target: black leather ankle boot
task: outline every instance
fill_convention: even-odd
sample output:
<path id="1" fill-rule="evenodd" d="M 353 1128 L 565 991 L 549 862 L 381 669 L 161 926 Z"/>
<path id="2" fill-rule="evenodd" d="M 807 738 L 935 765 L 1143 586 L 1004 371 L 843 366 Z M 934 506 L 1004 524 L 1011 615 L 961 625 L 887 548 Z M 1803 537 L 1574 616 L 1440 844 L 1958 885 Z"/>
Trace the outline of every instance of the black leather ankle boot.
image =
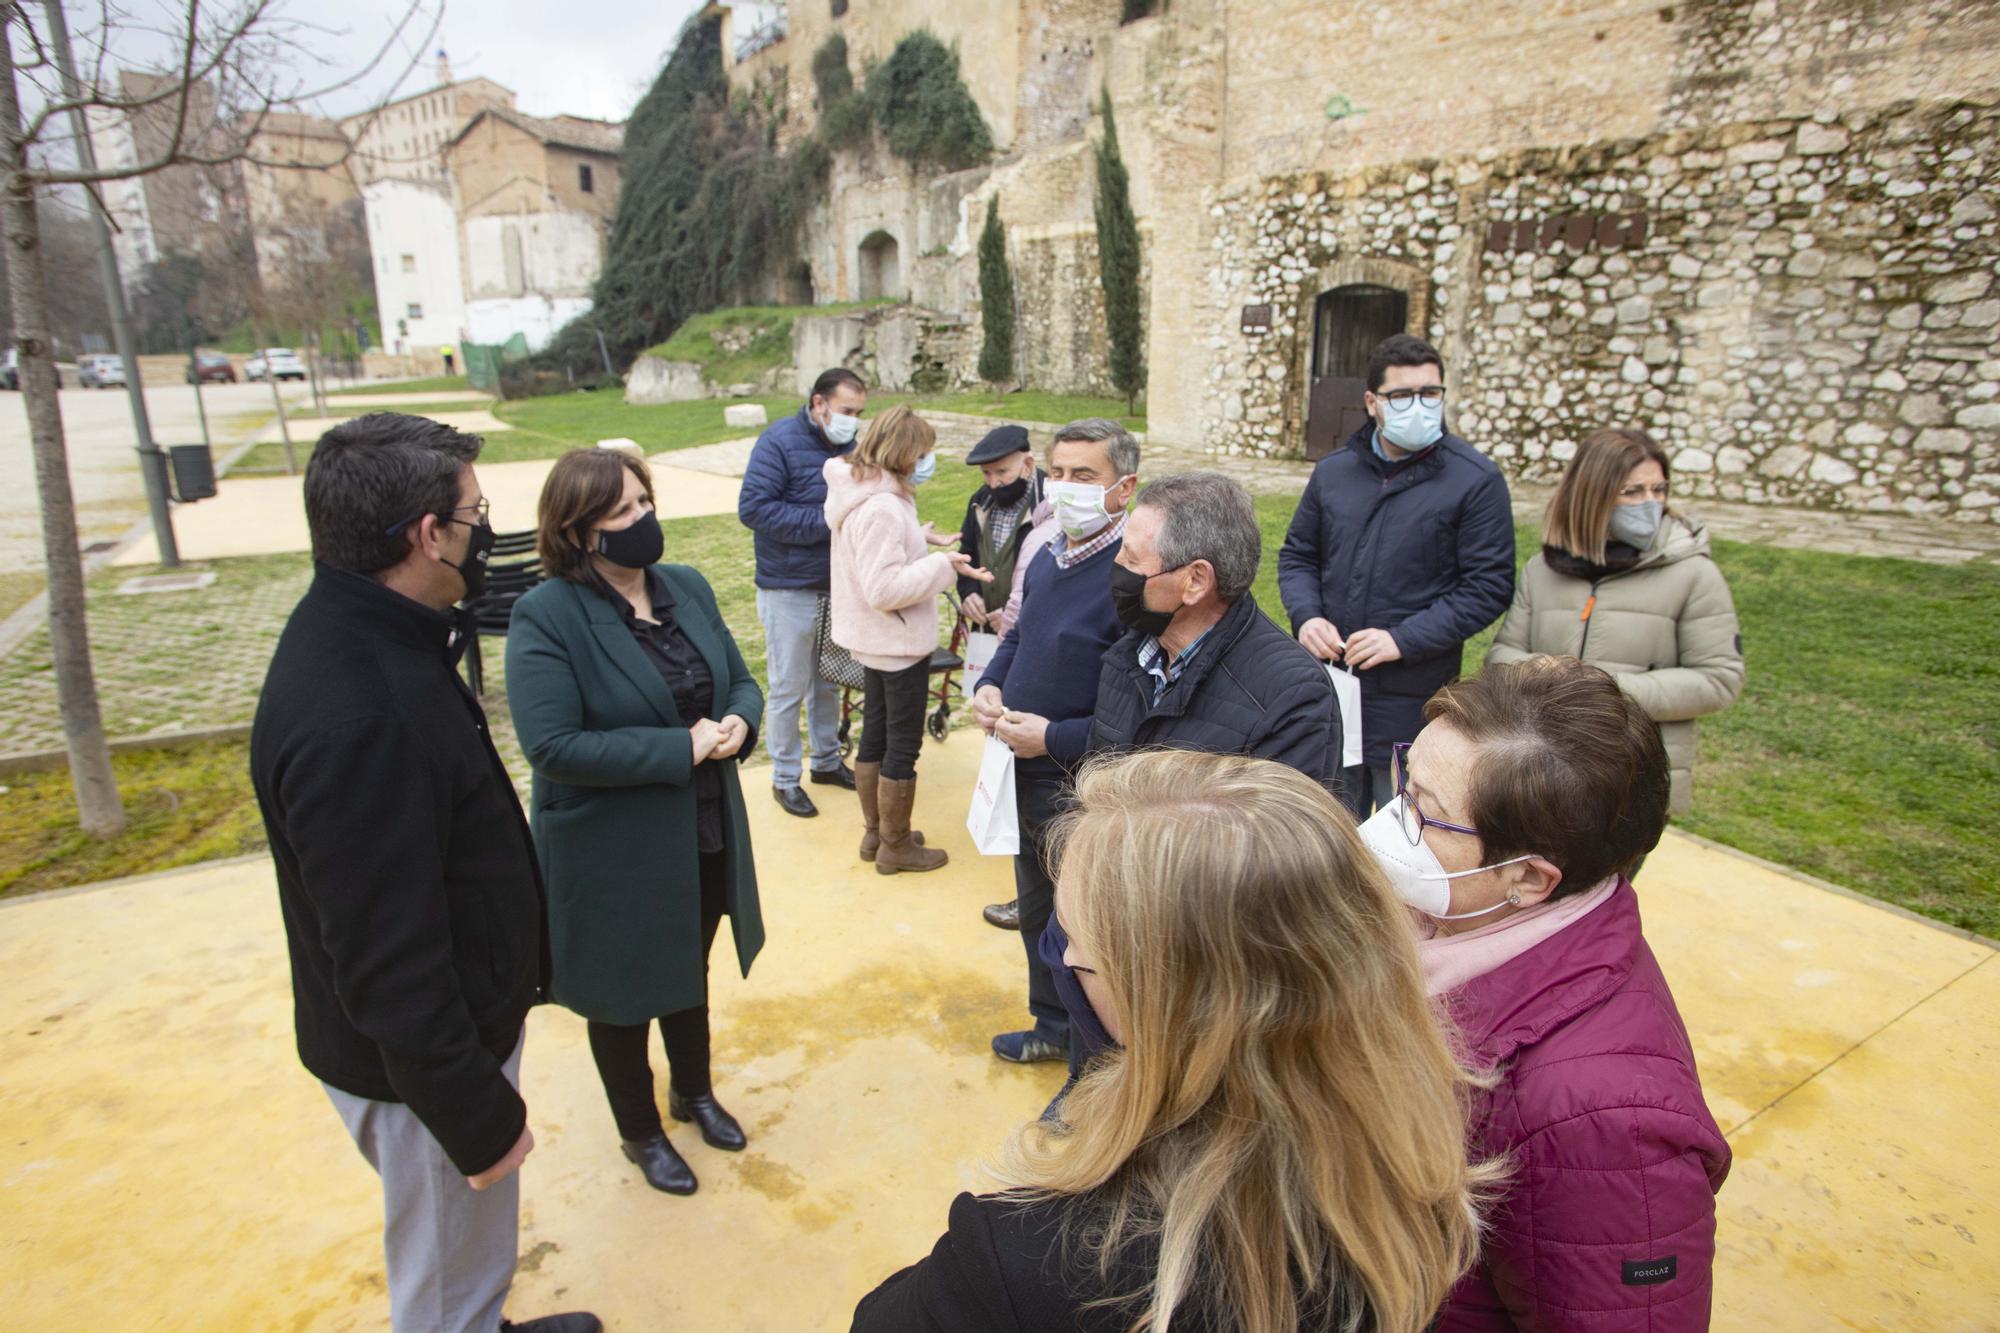
<path id="1" fill-rule="evenodd" d="M 670 1089 L 668 1105 L 669 1114 L 677 1121 L 697 1123 L 708 1146 L 735 1153 L 745 1148 L 747 1140 L 739 1123 L 715 1099 L 712 1094 L 684 1097 Z"/>
<path id="2" fill-rule="evenodd" d="M 698 1181 L 687 1163 L 663 1134 L 643 1141 L 622 1140 L 623 1154 L 639 1167 L 648 1184 L 660 1191 L 677 1195 L 692 1195 L 698 1189 Z"/>

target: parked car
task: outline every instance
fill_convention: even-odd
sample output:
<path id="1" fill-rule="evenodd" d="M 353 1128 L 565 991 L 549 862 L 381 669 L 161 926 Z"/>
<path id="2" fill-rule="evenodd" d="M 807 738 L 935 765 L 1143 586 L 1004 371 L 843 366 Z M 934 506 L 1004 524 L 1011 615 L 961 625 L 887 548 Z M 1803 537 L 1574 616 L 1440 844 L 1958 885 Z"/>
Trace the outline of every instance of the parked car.
<path id="1" fill-rule="evenodd" d="M 79 358 L 79 386 L 90 388 L 103 388 L 123 386 L 127 383 L 123 359 L 113 354 L 97 354 Z"/>
<path id="2" fill-rule="evenodd" d="M 251 381 L 261 380 L 267 378 L 301 380 L 307 379 L 307 371 L 303 362 L 292 348 L 264 348 L 245 361 L 243 372 L 245 379 Z"/>
<path id="3" fill-rule="evenodd" d="M 237 376 L 233 365 L 228 357 L 218 353 L 196 352 L 193 366 L 187 370 L 184 377 L 187 383 L 195 383 L 197 371 L 202 382 L 236 382 Z"/>

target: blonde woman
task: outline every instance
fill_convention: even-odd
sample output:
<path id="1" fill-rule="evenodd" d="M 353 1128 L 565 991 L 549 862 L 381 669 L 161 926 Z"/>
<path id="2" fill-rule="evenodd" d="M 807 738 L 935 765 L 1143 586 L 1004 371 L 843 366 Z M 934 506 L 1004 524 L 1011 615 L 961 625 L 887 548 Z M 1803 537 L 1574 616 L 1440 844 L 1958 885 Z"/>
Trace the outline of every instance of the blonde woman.
<path id="1" fill-rule="evenodd" d="M 1611 673 L 1623 691 L 1658 725 L 1671 765 L 1670 814 L 1684 814 L 1691 806 L 1697 718 L 1719 712 L 1738 698 L 1746 679 L 1738 620 L 1727 583 L 1711 556 L 1705 528 L 1669 507 L 1670 465 L 1666 452 L 1643 429 L 1606 427 L 1586 436 L 1568 465 L 1546 512 L 1543 552 L 1531 559 L 1516 584 L 1515 597 L 1485 661 L 1490 665 L 1546 656 L 1572 656 Z"/>
<path id="2" fill-rule="evenodd" d="M 1278 1333 L 1300 1329 L 1418 1333 L 1478 1251 L 1475 1199 L 1490 1170 L 1466 1165 L 1462 1104 L 1467 1082 L 1428 1006 L 1408 917 L 1335 797 L 1286 765 L 1239 756 L 1146 752 L 1088 767 L 1078 782 L 1079 809 L 1057 826 L 1059 915 L 1071 940 L 1066 960 L 1116 1045 L 1074 1085 L 1058 1122 L 1036 1122 L 1018 1136 L 1006 1156 L 1007 1194 L 955 1199 L 948 1232 L 928 1258 L 892 1277 L 859 1304 L 857 1333 L 921 1330 L 1223 1330 Z"/>
<path id="3" fill-rule="evenodd" d="M 915 763 L 921 748 L 930 659 L 939 642 L 937 596 L 961 577 L 990 582 L 991 576 L 960 552 L 929 549 L 954 544 L 956 537 L 940 537 L 918 520 L 914 494 L 935 471 L 935 431 L 907 407 L 898 405 L 869 424 L 853 454 L 828 460 L 822 469 L 828 491 L 824 511 L 831 534 L 830 630 L 833 641 L 849 651 L 865 671 L 863 727 L 854 773 L 865 826 L 859 854 L 884 874 L 936 870 L 949 860 L 945 851 L 928 848 L 909 825 L 916 792 Z"/>

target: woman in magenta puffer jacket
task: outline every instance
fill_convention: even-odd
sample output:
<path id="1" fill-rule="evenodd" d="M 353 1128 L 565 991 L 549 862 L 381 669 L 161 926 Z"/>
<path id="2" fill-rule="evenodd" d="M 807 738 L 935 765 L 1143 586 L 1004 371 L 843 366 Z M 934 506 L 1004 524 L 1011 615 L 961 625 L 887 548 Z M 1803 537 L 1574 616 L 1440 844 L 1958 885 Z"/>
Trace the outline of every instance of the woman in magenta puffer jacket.
<path id="1" fill-rule="evenodd" d="M 1655 726 L 1606 673 L 1566 657 L 1495 666 L 1441 691 L 1426 707 L 1427 725 L 1412 745 L 1395 747 L 1395 800 L 1364 824 L 1361 832 L 1420 919 L 1427 986 L 1445 1008 L 1467 1061 L 1493 1079 L 1471 1108 L 1472 1156 L 1506 1160 L 1508 1181 L 1490 1209 L 1480 1262 L 1448 1298 L 1437 1327 L 1447 1333 L 1509 1329 L 1670 1333 L 1708 1328 L 1715 1247 L 1715 1196 L 1729 1169 L 1730 1151 L 1704 1101 L 1692 1050 L 1668 984 L 1642 935 L 1638 899 L 1625 873 L 1656 843 L 1667 819 L 1669 765 Z"/>

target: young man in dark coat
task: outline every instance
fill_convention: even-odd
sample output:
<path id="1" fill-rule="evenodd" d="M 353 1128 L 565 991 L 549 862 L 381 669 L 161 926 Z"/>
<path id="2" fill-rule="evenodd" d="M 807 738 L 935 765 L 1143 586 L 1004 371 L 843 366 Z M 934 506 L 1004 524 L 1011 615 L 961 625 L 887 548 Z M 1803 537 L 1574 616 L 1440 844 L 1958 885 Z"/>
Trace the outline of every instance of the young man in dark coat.
<path id="1" fill-rule="evenodd" d="M 261 695 L 251 741 L 251 772 L 275 864 L 293 972 L 298 1049 L 382 1183 L 391 1320 L 396 1330 L 521 1328 L 544 1333 L 597 1333 L 596 1317 L 571 1313 L 508 1326 L 500 1316 L 516 1263 L 519 1167 L 534 1145 L 517 1081 L 527 1010 L 542 997 L 547 971 L 544 897 L 526 822 L 479 705 L 456 674 L 464 643 L 449 608 L 478 593 L 494 538 L 472 464 L 481 441 L 422 418 L 380 412 L 335 427 L 319 441 L 307 469 L 304 496 L 316 563 L 313 583 L 283 631 Z"/>
<path id="2" fill-rule="evenodd" d="M 1371 358 L 1364 401 L 1372 420 L 1314 468 L 1278 557 L 1280 594 L 1300 643 L 1321 661 L 1342 663 L 1358 674 L 1361 689 L 1363 762 L 1343 776 L 1346 798 L 1359 819 L 1391 800 L 1390 748 L 1413 740 L 1423 724 L 1422 708 L 1432 694 L 1459 675 L 1463 643 L 1502 615 L 1512 600 L 1515 577 L 1513 517 L 1506 480 L 1491 460 L 1443 426 L 1443 367 L 1438 351 L 1422 339 L 1399 333 L 1382 342 Z"/>
<path id="3" fill-rule="evenodd" d="M 739 498 L 738 517 L 754 536 L 756 604 L 765 635 L 768 715 L 764 743 L 772 759 L 773 796 L 784 810 L 797 817 L 814 817 L 819 811 L 800 783 L 807 763 L 798 731 L 803 709 L 810 742 L 811 782 L 854 790 L 854 771 L 841 760 L 838 735 L 838 689 L 814 670 L 816 614 L 830 586 L 830 531 L 823 516 L 827 490 L 822 469 L 829 458 L 848 454 L 858 437 L 868 391 L 854 372 L 835 367 L 817 376 L 807 402 L 795 414 L 770 425 L 758 438 L 748 459 Z"/>

